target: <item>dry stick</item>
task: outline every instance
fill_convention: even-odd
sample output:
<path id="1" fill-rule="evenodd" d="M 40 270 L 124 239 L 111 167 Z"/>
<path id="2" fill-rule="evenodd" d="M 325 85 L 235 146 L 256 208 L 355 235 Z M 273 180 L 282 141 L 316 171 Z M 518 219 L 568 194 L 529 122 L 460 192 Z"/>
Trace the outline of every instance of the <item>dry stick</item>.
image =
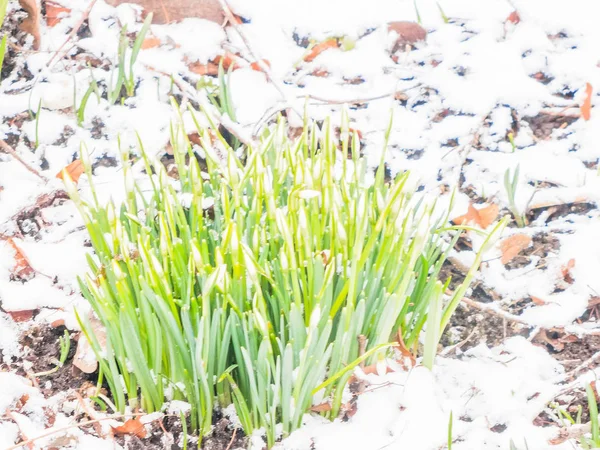
<path id="1" fill-rule="evenodd" d="M 133 416 L 143 416 L 148 414 L 146 413 L 134 413 L 130 414 L 119 414 L 82 422 L 55 429 L 32 438 L 23 441 L 3 450 L 15 450 L 21 447 L 28 446 L 34 442 L 52 435 L 66 431 L 73 428 L 80 428 L 88 425 L 92 425 L 97 423 L 101 421 L 118 419 L 127 418 Z"/>
<path id="2" fill-rule="evenodd" d="M 54 54 L 50 60 L 46 65 L 49 69 L 56 58 L 63 49 L 74 37 L 78 32 L 81 27 L 85 21 L 89 16 L 91 10 L 95 4 L 97 0 L 92 0 L 84 12 L 82 16 L 78 22 L 73 28 L 69 34 L 67 38 L 59 48 Z M 61 60 L 64 55 L 64 53 L 61 57 Z"/>
<path id="3" fill-rule="evenodd" d="M 45 182 L 48 182 L 48 179 L 42 175 L 33 167 L 19 156 L 17 152 L 8 144 L 4 140 L 0 140 L 0 148 L 4 151 L 9 154 L 18 161 L 29 171 L 41 179 Z"/>
<path id="4" fill-rule="evenodd" d="M 230 449 L 232 446 L 236 436 L 237 432 L 237 427 L 235 427 L 230 441 L 227 446 L 225 450 L 230 450 Z"/>
<path id="5" fill-rule="evenodd" d="M 284 100 L 288 103 L 291 110 L 298 115 L 300 119 L 303 119 L 303 114 L 297 111 L 293 104 L 288 99 L 288 97 L 282 88 L 273 76 L 269 67 L 258 55 L 254 50 L 247 37 L 243 31 L 228 5 L 226 0 L 218 0 L 227 18 L 244 43 L 251 56 L 265 74 L 267 78 L 274 86 Z"/>
<path id="6" fill-rule="evenodd" d="M 535 326 L 522 319 L 518 316 L 505 311 L 501 309 L 495 304 L 486 304 L 464 297 L 460 300 L 466 304 L 487 313 L 493 314 L 507 320 L 525 325 L 529 327 L 533 327 Z M 550 328 L 540 327 L 540 329 L 549 329 L 563 331 L 566 333 L 595 336 L 600 335 L 600 329 L 589 330 L 582 327 L 567 326 L 569 327 L 552 327 Z"/>

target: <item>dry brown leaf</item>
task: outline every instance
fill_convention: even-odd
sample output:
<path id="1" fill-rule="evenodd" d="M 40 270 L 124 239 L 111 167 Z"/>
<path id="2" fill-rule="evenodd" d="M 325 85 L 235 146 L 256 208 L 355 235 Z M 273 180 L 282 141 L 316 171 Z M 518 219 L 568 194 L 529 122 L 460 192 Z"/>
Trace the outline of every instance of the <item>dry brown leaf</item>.
<path id="1" fill-rule="evenodd" d="M 529 246 L 532 240 L 530 236 L 523 234 L 515 234 L 505 239 L 501 242 L 500 247 L 502 254 L 501 260 L 502 264 L 506 264 L 516 257 L 520 252 Z"/>
<path id="2" fill-rule="evenodd" d="M 581 115 L 586 121 L 590 120 L 591 116 L 592 98 L 593 89 L 591 83 L 586 83 L 585 93 L 586 95 L 580 109 L 581 111 Z"/>
<path id="3" fill-rule="evenodd" d="M 77 159 L 69 164 L 59 172 L 55 177 L 64 180 L 65 172 L 69 176 L 72 181 L 76 184 L 81 176 L 85 171 L 85 169 L 81 160 Z"/>
<path id="4" fill-rule="evenodd" d="M 332 407 L 330 403 L 326 402 L 320 404 L 312 406 L 312 407 L 308 409 L 313 412 L 318 412 L 316 413 L 331 411 Z"/>
<path id="5" fill-rule="evenodd" d="M 19 0 L 19 4 L 26 12 L 28 16 L 23 21 L 20 26 L 22 30 L 32 35 L 34 39 L 33 43 L 33 47 L 35 50 L 39 50 L 41 41 L 40 32 L 40 10 L 36 0 Z"/>
<path id="6" fill-rule="evenodd" d="M 10 273 L 17 278 L 26 281 L 34 277 L 35 275 L 35 271 L 32 267 L 28 259 L 21 249 L 17 246 L 15 242 L 12 238 L 8 238 L 7 241 L 8 245 L 12 248 L 15 254 L 14 259 L 15 263 Z"/>
<path id="7" fill-rule="evenodd" d="M 141 46 L 142 49 L 149 49 L 158 47 L 161 45 L 161 41 L 159 38 L 152 36 L 145 38 Z"/>
<path id="8" fill-rule="evenodd" d="M 515 10 L 507 17 L 506 21 L 514 24 L 518 24 L 520 21 L 521 20 L 519 15 L 517 11 Z"/>
<path id="9" fill-rule="evenodd" d="M 31 320 L 36 310 L 22 310 L 20 311 L 7 311 L 7 314 L 11 316 L 12 319 L 16 322 L 26 322 Z"/>
<path id="10" fill-rule="evenodd" d="M 542 299 L 538 297 L 532 296 L 530 296 L 532 302 L 536 305 L 541 306 L 546 304 L 546 302 Z"/>
<path id="11" fill-rule="evenodd" d="M 142 439 L 146 437 L 147 433 L 145 426 L 141 423 L 140 418 L 133 418 L 128 420 L 123 424 L 116 427 L 112 427 L 114 431 L 117 435 L 134 435 L 139 438 Z"/>
<path id="12" fill-rule="evenodd" d="M 561 269 L 561 273 L 563 280 L 569 284 L 571 284 L 575 281 L 571 274 L 571 269 L 574 268 L 575 264 L 575 259 L 571 258 L 567 263 L 567 264 L 562 266 Z"/>
<path id="13" fill-rule="evenodd" d="M 45 5 L 46 15 L 46 22 L 49 27 L 53 27 L 61 21 L 71 10 L 56 3 L 50 1 L 46 1 Z"/>
<path id="14" fill-rule="evenodd" d="M 251 64 L 250 66 L 252 70 L 264 72 L 263 68 L 262 68 L 260 63 L 257 61 L 256 61 L 252 63 Z M 262 59 L 262 63 L 268 67 L 270 70 L 271 66 L 271 65 L 269 61 L 265 59 Z"/>
<path id="15" fill-rule="evenodd" d="M 412 45 L 420 41 L 424 41 L 426 39 L 427 33 L 424 28 L 415 22 L 402 21 L 390 22 L 387 29 L 391 32 L 397 32 L 398 37 L 392 49 L 392 54 L 399 50 L 404 50 L 407 45 Z"/>
<path id="16" fill-rule="evenodd" d="M 495 221 L 498 216 L 499 210 L 498 206 L 493 203 L 480 209 L 476 209 L 472 204 L 469 205 L 467 213 L 452 220 L 455 225 L 478 224 L 482 229 L 486 229 L 489 225 Z"/>
<path id="17" fill-rule="evenodd" d="M 312 62 L 316 57 L 325 51 L 331 48 L 338 48 L 338 43 L 337 39 L 331 38 L 333 39 L 328 39 L 313 46 L 311 50 L 307 54 L 304 58 L 304 61 L 308 62 Z"/>
<path id="18" fill-rule="evenodd" d="M 146 13 L 153 12 L 153 23 L 160 24 L 170 23 L 193 17 L 198 18 L 202 18 L 219 24 L 223 24 L 225 20 L 225 15 L 218 0 L 105 0 L 109 5 L 116 6 L 125 3 L 134 3 L 143 7 Z"/>

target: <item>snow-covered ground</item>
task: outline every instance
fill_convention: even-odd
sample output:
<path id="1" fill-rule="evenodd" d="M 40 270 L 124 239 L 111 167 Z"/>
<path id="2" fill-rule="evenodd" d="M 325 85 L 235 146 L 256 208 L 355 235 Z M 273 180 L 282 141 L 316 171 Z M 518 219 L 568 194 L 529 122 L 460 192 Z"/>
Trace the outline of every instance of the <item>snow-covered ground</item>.
<path id="1" fill-rule="evenodd" d="M 353 129 L 360 132 L 363 152 L 374 167 L 378 165 L 391 112 L 393 125 L 385 160 L 391 174 L 410 169 L 419 190 L 447 205 L 454 188 L 458 189 L 450 218 L 465 215 L 471 203 L 478 209 L 498 205 L 500 213 L 491 217 L 492 222 L 511 212 L 511 204 L 503 178 L 519 168 L 513 212 L 526 218 L 527 226 L 518 229 L 513 222 L 486 258 L 469 298 L 480 307 L 461 305 L 444 341 L 448 345 L 432 373 L 423 368 L 365 377 L 366 391 L 359 396 L 357 412 L 347 421 L 324 422 L 319 416 L 306 416 L 306 425 L 278 445 L 283 449 L 447 449 L 448 424 L 452 413 L 453 450 L 509 449 L 511 439 L 518 449 L 580 449 L 575 439 L 556 439 L 563 424 L 549 403 L 559 399 L 565 410 L 581 401 L 582 386 L 595 379 L 594 365 L 579 367 L 600 348 L 597 304 L 600 297 L 600 167 L 600 115 L 595 111 L 600 83 L 600 4 L 590 0 L 381 0 L 374 2 L 339 0 L 237 0 L 229 4 L 245 21 L 239 26 L 250 45 L 250 50 L 235 29 L 194 17 L 173 25 L 152 25 L 147 48 L 142 49 L 133 70 L 138 83 L 135 96 L 115 105 L 90 94 L 81 126 L 76 113 L 93 79 L 103 88 L 111 83 L 121 26 L 140 31 L 139 11 L 127 4 L 115 8 L 97 0 L 77 37 L 61 47 L 92 3 L 88 0 L 61 0 L 57 3 L 70 10 L 52 27 L 41 24 L 41 50 L 31 51 L 31 38 L 15 32 L 0 89 L 0 135 L 44 180 L 0 148 L 0 449 L 82 420 L 84 403 L 64 392 L 45 395 L 43 376 L 39 387 L 23 374 L 39 372 L 19 342 L 21 333 L 46 323 L 78 331 L 73 309 L 85 310 L 86 304 L 79 294 L 76 277 L 85 271 L 86 236 L 74 205 L 64 197 L 57 174 L 77 157 L 81 144 L 86 146 L 95 165 L 94 176 L 102 198 L 120 196 L 119 146 L 137 148 L 137 133 L 149 153 L 163 154 L 169 141 L 170 123 L 178 118 L 169 101 L 172 93 L 181 101 L 197 102 L 198 69 L 226 52 L 241 55 L 240 67 L 231 73 L 230 86 L 240 135 L 250 139 L 280 111 L 284 111 L 293 125 L 305 107 L 312 118 L 340 122 L 346 101 Z M 74 427 L 34 442 L 30 448 L 120 448 L 116 442 L 98 437 L 103 429 Z M 387 26 L 390 22 L 419 20 L 428 36 L 408 51 L 391 52 L 399 36 Z M 473 232 L 452 256 L 455 275 L 471 262 L 483 239 Z M 341 46 L 328 49 L 308 63 L 303 42 L 337 37 Z M 268 61 L 270 77 L 249 67 L 256 57 Z M 23 15 L 11 2 L 7 28 Z M 524 242 L 511 259 L 505 255 L 515 247 L 512 235 Z"/>

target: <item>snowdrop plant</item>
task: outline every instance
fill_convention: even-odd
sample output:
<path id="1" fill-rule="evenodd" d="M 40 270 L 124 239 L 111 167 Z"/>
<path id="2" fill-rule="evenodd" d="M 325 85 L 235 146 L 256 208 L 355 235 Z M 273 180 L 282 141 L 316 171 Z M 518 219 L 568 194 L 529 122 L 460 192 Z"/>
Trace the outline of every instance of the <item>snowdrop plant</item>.
<path id="1" fill-rule="evenodd" d="M 112 82 L 114 71 L 111 77 L 108 96 L 110 104 L 114 104 L 121 96 L 123 86 L 128 97 L 132 97 L 135 93 L 136 81 L 133 71 L 134 66 L 140 51 L 146 35 L 152 22 L 153 15 L 151 12 L 146 18 L 139 33 L 137 35 L 132 48 L 128 53 L 129 47 L 129 39 L 127 35 L 127 27 L 123 26 L 120 36 L 118 50 L 118 59 L 117 78 L 113 88 Z M 126 58 L 129 53 L 129 60 Z"/>
<path id="2" fill-rule="evenodd" d="M 329 417 L 337 417 L 343 405 L 343 391 L 355 368 L 394 355 L 393 346 L 416 352 L 424 329 L 426 363 L 431 366 L 440 335 L 474 275 L 481 253 L 465 280 L 449 298 L 445 294 L 448 283 L 437 280 L 442 264 L 462 231 L 447 225 L 447 216 L 435 216 L 434 205 L 416 200 L 405 173 L 386 183 L 382 163 L 373 177 L 360 153 L 357 135 L 336 143 L 328 120 L 321 128 L 306 121 L 301 137 L 290 141 L 285 123 L 281 120 L 273 129 L 265 133 L 256 147 L 235 152 L 216 129 L 199 129 L 201 149 L 194 149 L 178 127 L 173 126 L 171 142 L 179 179 L 170 178 L 162 164 L 141 151 L 146 180 L 135 180 L 128 153 L 122 153 L 126 197 L 122 204 L 99 204 L 92 186 L 91 200 L 81 196 L 67 176 L 66 186 L 83 216 L 96 254 L 88 258 L 90 271 L 80 282 L 82 291 L 106 330 L 105 344 L 95 333 L 87 316 L 79 316 L 80 323 L 100 362 L 100 382 L 107 381 L 117 408 L 141 408 L 149 412 L 161 409 L 166 397 L 190 402 L 192 427 L 202 436 L 210 431 L 213 408 L 233 403 L 246 435 L 263 428 L 269 447 L 301 425 L 303 416 L 315 402 L 330 402 Z M 82 155 L 90 183 L 92 179 L 89 161 Z M 357 343 L 359 335 L 366 337 L 366 349 Z M 350 136 L 346 120 L 341 136 Z M 203 153 L 202 167 L 196 151 Z"/>

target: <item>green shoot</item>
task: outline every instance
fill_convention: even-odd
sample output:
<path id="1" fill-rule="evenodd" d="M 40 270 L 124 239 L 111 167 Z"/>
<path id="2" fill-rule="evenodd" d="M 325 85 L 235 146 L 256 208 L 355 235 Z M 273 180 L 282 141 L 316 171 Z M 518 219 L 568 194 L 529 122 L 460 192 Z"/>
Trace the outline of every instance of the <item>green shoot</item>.
<path id="1" fill-rule="evenodd" d="M 443 21 L 447 24 L 450 20 L 449 19 L 444 12 L 439 2 L 436 2 L 438 8 Z"/>
<path id="2" fill-rule="evenodd" d="M 121 96 L 123 86 L 128 97 L 132 97 L 135 93 L 136 79 L 133 72 L 133 69 L 146 34 L 151 24 L 153 15 L 151 12 L 146 18 L 143 25 L 134 42 L 129 61 L 129 72 L 126 71 L 126 55 L 129 47 L 126 25 L 121 30 L 118 49 L 118 65 L 116 85 L 112 86 L 114 72 L 111 74 L 109 98 L 109 102 L 114 105 Z M 122 104 L 125 98 L 121 98 Z"/>
<path id="3" fill-rule="evenodd" d="M 2 79 L 1 73 L 2 69 L 4 60 L 6 52 L 7 42 L 8 36 L 5 34 L 0 41 L 0 82 Z M 0 8 L 2 8 L 1 4 Z"/>
<path id="4" fill-rule="evenodd" d="M 64 366 L 70 350 L 70 335 L 68 331 L 69 330 L 65 330 L 63 336 L 60 337 L 59 340 L 60 353 L 59 360 L 55 360 L 55 366 L 54 368 L 44 372 L 35 373 L 34 376 L 44 376 L 49 375 L 56 372 Z"/>
<path id="5" fill-rule="evenodd" d="M 515 153 L 516 149 L 516 145 L 514 139 L 514 134 L 511 130 L 511 132 L 509 132 L 507 136 L 512 148 L 512 153 Z"/>
<path id="6" fill-rule="evenodd" d="M 453 425 L 453 415 L 452 411 L 451 411 L 448 424 L 448 431 L 447 444 L 447 448 L 448 450 L 452 450 L 453 438 L 453 431 L 452 433 Z"/>
<path id="7" fill-rule="evenodd" d="M 510 169 L 507 169 L 504 176 L 504 183 L 508 198 L 509 202 L 509 208 L 513 215 L 518 227 L 521 228 L 525 227 L 527 223 L 526 218 L 524 213 L 521 213 L 516 205 L 515 199 L 518 183 L 520 168 L 518 164 L 513 174 L 510 173 Z"/>
<path id="8" fill-rule="evenodd" d="M 180 124 L 173 124 L 171 142 L 179 179 L 170 179 L 163 165 L 141 150 L 144 172 L 136 173 L 126 150 L 121 154 L 126 195 L 123 204 L 100 205 L 95 198 L 81 198 L 74 183 L 66 177 L 65 186 L 81 213 L 96 254 L 88 258 L 90 273 L 80 280 L 81 291 L 106 329 L 106 344 L 102 346 L 85 315 L 76 316 L 98 359 L 101 375 L 112 392 L 116 409 L 139 407 L 150 413 L 161 409 L 166 396 L 191 403 L 191 429 L 203 436 L 211 430 L 213 408 L 233 404 L 246 435 L 263 428 L 269 449 L 276 443 L 279 426 L 285 437 L 300 426 L 316 395 L 331 400 L 332 410 L 324 414 L 334 419 L 342 407 L 342 393 L 356 366 L 386 358 L 400 334 L 407 347 L 417 352 L 421 331 L 427 330 L 424 360 L 430 368 L 442 333 L 493 239 L 489 235 L 466 278 L 449 299 L 442 301 L 449 284 L 437 281 L 442 265 L 463 230 L 447 226 L 447 214 L 438 217 L 433 202 L 419 201 L 408 187 L 407 172 L 386 183 L 382 163 L 372 182 L 356 136 L 343 152 L 328 119 L 321 128 L 307 120 L 301 137 L 290 140 L 286 123 L 282 119 L 254 146 L 235 151 L 216 128 L 198 130 L 204 157 L 201 166 Z M 223 70 L 215 105 L 232 112 Z M 88 158 L 82 154 L 88 178 L 94 190 Z M 359 349 L 358 335 L 366 336 L 366 350 Z M 342 134 L 348 134 L 348 117 L 342 121 Z M 222 148 L 219 157 L 215 150 L 215 142 Z M 493 234 L 506 224 L 501 220 Z"/>
<path id="9" fill-rule="evenodd" d="M 587 443 L 592 448 L 600 448 L 600 432 L 598 414 L 598 405 L 595 390 L 590 383 L 586 387 L 586 391 L 589 409 L 590 416 L 591 430 L 591 439 Z"/>
<path id="10" fill-rule="evenodd" d="M 416 0 L 413 0 L 413 2 L 416 14 L 417 19 L 417 23 L 420 25 L 422 25 L 422 20 L 417 4 Z"/>
<path id="11" fill-rule="evenodd" d="M 82 99 L 77 112 L 77 121 L 79 126 L 81 127 L 85 119 L 85 111 L 87 103 L 92 93 L 95 93 L 99 102 L 100 96 L 99 89 L 96 80 L 92 78 L 92 80 Z"/>

